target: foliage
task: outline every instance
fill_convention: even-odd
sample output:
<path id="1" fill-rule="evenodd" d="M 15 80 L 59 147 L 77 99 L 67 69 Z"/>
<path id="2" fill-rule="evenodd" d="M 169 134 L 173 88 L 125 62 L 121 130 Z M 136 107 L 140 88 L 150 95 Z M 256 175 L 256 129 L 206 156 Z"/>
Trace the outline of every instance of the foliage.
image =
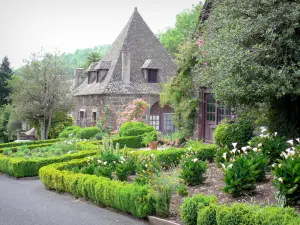
<path id="1" fill-rule="evenodd" d="M 98 52 L 91 52 L 87 54 L 85 64 L 84 63 L 84 68 L 87 69 L 90 65 L 92 63 L 100 61 L 100 60 L 102 57 L 102 55 Z"/>
<path id="2" fill-rule="evenodd" d="M 14 142 L 4 143 L 0 144 L 0 151 L 1 153 L 1 149 L 9 147 L 16 147 L 24 145 L 30 146 L 31 145 L 35 145 L 49 143 L 53 143 L 61 140 L 63 139 L 51 139 L 47 140 L 40 140 L 28 141 L 18 142 Z"/>
<path id="3" fill-rule="evenodd" d="M 125 123 L 121 125 L 119 129 L 119 133 L 120 137 L 133 136 L 143 135 L 144 134 L 150 132 L 155 132 L 155 129 L 151 126 L 142 122 L 125 122 Z"/>
<path id="4" fill-rule="evenodd" d="M 157 137 L 156 132 L 149 132 L 151 133 L 146 133 L 143 135 L 143 139 L 142 142 L 145 146 L 149 146 L 149 144 L 153 142 L 156 138 Z"/>
<path id="5" fill-rule="evenodd" d="M 111 114 L 109 106 L 105 106 L 104 110 L 99 117 L 97 121 L 97 125 L 101 131 L 101 133 L 107 133 L 107 134 L 111 133 L 112 129 L 112 121 Z"/>
<path id="6" fill-rule="evenodd" d="M 215 203 L 217 200 L 215 196 L 209 195 L 206 196 L 201 194 L 198 194 L 191 197 L 185 198 L 183 203 L 181 206 L 181 218 L 184 222 L 187 225 L 197 225 L 197 223 L 198 209 L 209 205 Z"/>
<path id="7" fill-rule="evenodd" d="M 266 134 L 262 133 L 260 136 L 252 138 L 250 141 L 250 146 L 260 148 L 262 152 L 265 156 L 267 156 L 270 161 L 271 164 L 275 162 L 276 160 L 280 158 L 280 154 L 288 147 L 288 143 L 286 141 L 285 137 L 281 137 L 277 136 L 277 133 L 271 134 Z"/>
<path id="8" fill-rule="evenodd" d="M 13 73 L 11 66 L 10 68 L 10 63 L 7 56 L 5 56 L 2 60 L 2 62 L 0 66 L 0 107 L 1 107 L 6 104 L 9 104 L 10 100 L 9 99 L 9 95 L 11 91 L 10 87 L 9 87 L 8 83 L 11 79 L 11 77 Z"/>
<path id="9" fill-rule="evenodd" d="M 40 168 L 47 165 L 60 162 L 69 161 L 69 160 L 83 158 L 90 155 L 94 155 L 99 151 L 93 151 L 89 150 L 87 151 L 82 151 L 77 153 L 67 154 L 57 157 L 59 156 L 55 156 L 48 158 L 41 158 L 37 159 L 35 158 L 31 159 L 19 158 L 14 158 L 0 155 L 0 172 L 16 177 L 28 177 L 37 176 Z"/>
<path id="10" fill-rule="evenodd" d="M 99 177 L 92 175 L 75 173 L 63 170 L 65 166 L 81 166 L 87 164 L 87 159 L 83 159 L 81 160 L 75 160 L 65 163 L 53 164 L 42 168 L 39 173 L 40 179 L 47 188 L 54 189 L 59 192 L 67 192 L 72 194 L 77 197 L 83 197 L 92 201 L 98 204 L 117 209 L 126 213 L 130 213 L 139 218 L 143 218 L 154 213 L 155 209 L 151 188 L 148 186 L 142 186 L 118 181 L 110 180 L 104 177 Z"/>
<path id="11" fill-rule="evenodd" d="M 125 155 L 122 157 L 121 158 L 120 164 L 117 165 L 116 170 L 116 175 L 118 179 L 118 180 L 123 181 L 127 181 L 129 175 L 134 175 L 136 171 L 136 157 L 135 157 L 131 154 L 127 155 Z"/>
<path id="12" fill-rule="evenodd" d="M 282 153 L 282 159 L 279 159 L 277 164 L 272 165 L 274 166 L 272 172 L 275 177 L 273 184 L 279 192 L 280 195 L 285 197 L 287 204 L 298 204 L 300 200 L 300 154 L 299 156 L 300 145 L 298 145 L 297 149 L 293 148 L 289 148 Z"/>
<path id="13" fill-rule="evenodd" d="M 196 158 L 196 154 L 193 152 L 189 151 L 186 155 L 183 156 L 180 162 L 180 167 L 182 170 L 180 177 L 183 179 L 186 184 L 190 185 L 194 185 L 201 184 L 204 180 L 203 176 L 204 172 L 206 172 L 208 166 L 208 162 L 204 162 Z"/>
<path id="14" fill-rule="evenodd" d="M 160 95 L 162 105 L 167 104 L 171 106 L 174 111 L 173 119 L 176 127 L 183 137 L 187 138 L 191 136 L 193 131 L 194 126 L 194 122 L 198 100 L 195 96 L 194 87 L 194 83 L 192 79 L 192 73 L 191 68 L 195 65 L 196 61 L 196 57 L 197 45 L 193 42 L 195 41 L 185 42 L 182 46 L 181 45 L 178 62 L 180 68 L 177 76 L 164 86 L 164 88 Z"/>
<path id="15" fill-rule="evenodd" d="M 188 194 L 188 190 L 186 185 L 182 184 L 183 185 L 180 185 L 177 187 L 177 191 L 180 196 L 187 196 Z"/>
<path id="16" fill-rule="evenodd" d="M 142 185 L 148 184 L 150 180 L 150 178 L 157 174 L 161 171 L 161 165 L 155 159 L 155 155 L 153 154 L 149 155 L 143 155 L 137 159 L 137 175 L 134 182 Z"/>
<path id="17" fill-rule="evenodd" d="M 299 115 L 292 99 L 299 99 L 299 76 L 300 24 L 295 22 L 300 20 L 300 3 L 297 1 L 265 1 L 257 0 L 251 1 L 243 0 L 239 1 L 233 0 L 223 0 L 215 3 L 212 11 L 202 30 L 204 43 L 200 48 L 198 55 L 199 66 L 201 71 L 198 72 L 201 85 L 211 85 L 218 100 L 219 100 L 227 106 L 248 106 L 258 108 L 260 103 L 266 103 L 270 104 L 270 113 L 276 108 L 277 111 L 286 111 L 282 114 L 275 113 L 273 120 L 279 128 L 287 122 L 290 127 L 296 128 L 293 124 L 299 124 Z M 207 66 L 202 63 L 207 61 Z M 277 130 L 273 126 L 272 131 Z"/>
<path id="18" fill-rule="evenodd" d="M 266 166 L 267 168 L 268 161 L 262 154 L 253 152 L 247 153 L 246 151 L 245 154 L 240 155 L 235 158 L 229 163 L 227 163 L 227 166 L 223 165 L 224 176 L 225 186 L 222 190 L 226 193 L 228 193 L 235 197 L 242 195 L 254 190 L 256 187 L 256 181 L 264 179 L 265 172 Z"/>
<path id="19" fill-rule="evenodd" d="M 8 142 L 13 140 L 16 138 L 16 134 L 9 129 L 9 120 L 13 109 L 12 109 L 11 105 L 5 105 L 0 108 L 0 142 Z"/>
<path id="20" fill-rule="evenodd" d="M 128 105 L 124 110 L 123 112 L 119 112 L 117 120 L 117 122 L 120 126 L 126 122 L 131 122 L 144 121 L 145 114 L 147 109 L 149 106 L 149 105 L 145 100 L 141 99 L 136 99 L 131 102 Z"/>
<path id="21" fill-rule="evenodd" d="M 216 205 L 212 204 L 211 205 L 204 207 L 199 207 L 198 210 L 197 225 L 217 225 L 216 216 Z"/>
<path id="22" fill-rule="evenodd" d="M 212 146 L 208 147 L 210 145 L 205 144 L 204 143 L 200 141 L 196 141 L 188 140 L 185 146 L 186 149 L 189 149 L 193 151 L 197 156 L 200 160 L 205 160 L 212 161 L 216 153 L 216 147 L 215 145 L 211 145 Z"/>
<path id="23" fill-rule="evenodd" d="M 93 137 L 98 133 L 100 132 L 100 129 L 97 127 L 85 127 L 87 128 L 82 128 L 77 134 L 76 136 L 81 139 L 89 139 Z"/>
<path id="24" fill-rule="evenodd" d="M 184 42 L 185 41 L 191 39 L 196 29 L 198 21 L 200 9 L 201 7 L 200 5 L 196 5 L 191 9 L 186 9 L 176 16 L 176 20 L 175 27 L 170 27 L 163 31 L 158 34 L 158 37 L 166 49 L 174 56 L 179 50 L 179 46 L 183 44 Z"/>
<path id="25" fill-rule="evenodd" d="M 59 135 L 59 138 L 64 138 L 75 137 L 79 131 L 81 131 L 82 128 L 79 126 L 70 126 L 66 127 Z"/>
<path id="26" fill-rule="evenodd" d="M 20 120 L 31 120 L 38 121 L 40 126 L 40 135 L 41 139 L 47 139 L 52 122 L 53 116 L 58 112 L 66 112 L 72 108 L 71 94 L 69 84 L 65 75 L 65 69 L 61 55 L 57 51 L 53 54 L 41 52 L 42 53 L 32 54 L 30 59 L 26 61 L 26 65 L 19 70 L 17 75 L 13 76 L 11 83 L 12 91 L 11 95 L 12 103 L 16 113 Z"/>
<path id="27" fill-rule="evenodd" d="M 239 147 L 246 146 L 248 141 L 250 140 L 253 135 L 254 128 L 253 125 L 253 121 L 247 118 L 242 117 L 237 119 L 234 123 L 223 123 L 217 126 L 214 133 L 214 139 L 216 143 L 217 144 L 222 147 L 230 147 L 233 143 L 237 143 Z"/>

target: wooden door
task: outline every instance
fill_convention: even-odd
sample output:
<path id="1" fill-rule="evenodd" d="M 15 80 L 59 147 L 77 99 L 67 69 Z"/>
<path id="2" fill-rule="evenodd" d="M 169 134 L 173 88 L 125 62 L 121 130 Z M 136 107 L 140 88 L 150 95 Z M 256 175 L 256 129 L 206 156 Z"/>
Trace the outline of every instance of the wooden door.
<path id="1" fill-rule="evenodd" d="M 206 142 L 208 142 L 212 143 L 213 141 L 213 132 L 216 125 L 217 115 L 217 110 L 216 101 L 212 93 L 206 93 L 204 96 L 205 101 L 204 108 L 205 111 L 204 116 L 204 137 Z"/>

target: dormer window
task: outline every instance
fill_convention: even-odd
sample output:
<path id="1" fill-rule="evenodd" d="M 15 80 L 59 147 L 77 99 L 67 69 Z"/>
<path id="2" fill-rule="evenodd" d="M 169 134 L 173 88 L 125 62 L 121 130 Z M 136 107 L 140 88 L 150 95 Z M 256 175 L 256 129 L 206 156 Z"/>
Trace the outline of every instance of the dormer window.
<path id="1" fill-rule="evenodd" d="M 90 84 L 94 82 L 95 82 L 95 81 L 97 78 L 97 72 L 95 71 L 90 71 L 88 74 L 88 84 Z"/>
<path id="2" fill-rule="evenodd" d="M 148 80 L 147 78 L 148 83 L 158 83 L 158 70 L 156 69 L 147 69 L 148 71 Z"/>
<path id="3" fill-rule="evenodd" d="M 101 83 L 105 78 L 108 72 L 108 69 L 101 69 L 97 71 L 97 83 Z"/>

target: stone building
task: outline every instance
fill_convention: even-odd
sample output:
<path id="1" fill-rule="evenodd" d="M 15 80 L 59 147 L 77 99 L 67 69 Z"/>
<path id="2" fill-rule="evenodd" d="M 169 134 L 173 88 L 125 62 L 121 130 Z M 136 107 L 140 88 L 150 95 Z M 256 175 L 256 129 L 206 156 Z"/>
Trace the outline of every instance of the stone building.
<path id="1" fill-rule="evenodd" d="M 141 98 L 147 101 L 150 106 L 147 113 L 147 121 L 158 130 L 165 132 L 169 132 L 174 130 L 174 126 L 172 122 L 172 109 L 167 106 L 161 107 L 159 95 L 162 89 L 162 84 L 168 82 L 177 72 L 177 67 L 170 55 L 150 29 L 139 13 L 136 7 L 131 17 L 126 25 L 113 44 L 110 51 L 98 62 L 92 63 L 86 71 L 80 68 L 75 70 L 75 90 L 76 109 L 73 115 L 78 125 L 85 126 L 91 126 L 108 105 L 112 117 L 116 118 L 116 113 L 122 111 L 127 104 L 134 99 Z"/>

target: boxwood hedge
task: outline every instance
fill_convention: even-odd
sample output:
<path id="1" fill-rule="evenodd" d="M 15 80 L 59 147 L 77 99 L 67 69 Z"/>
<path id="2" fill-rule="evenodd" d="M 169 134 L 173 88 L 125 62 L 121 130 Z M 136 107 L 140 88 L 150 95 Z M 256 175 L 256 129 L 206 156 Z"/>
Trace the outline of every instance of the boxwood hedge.
<path id="1" fill-rule="evenodd" d="M 152 215 L 155 211 L 154 204 L 154 199 L 150 186 L 142 186 L 135 184 L 113 180 L 103 177 L 99 177 L 92 175 L 71 172 L 63 169 L 66 166 L 79 166 L 87 163 L 87 159 L 77 159 L 77 160 L 49 165 L 41 168 L 39 172 L 40 179 L 47 188 L 54 189 L 59 192 L 67 192 L 72 194 L 77 197 L 83 197 L 92 201 L 97 204 L 114 208 L 133 215 L 139 218 L 143 218 L 148 215 Z"/>
<path id="2" fill-rule="evenodd" d="M 56 156 L 48 158 L 31 158 L 33 159 L 16 158 L 10 157 L 0 154 L 0 172 L 6 173 L 7 174 L 18 178 L 22 177 L 26 177 L 37 176 L 38 174 L 39 169 L 44 166 L 47 165 L 54 163 L 68 161 L 74 159 L 83 158 L 90 155 L 94 155 L 98 153 L 98 150 L 87 150 L 71 154 L 67 154 L 60 156 Z"/>

